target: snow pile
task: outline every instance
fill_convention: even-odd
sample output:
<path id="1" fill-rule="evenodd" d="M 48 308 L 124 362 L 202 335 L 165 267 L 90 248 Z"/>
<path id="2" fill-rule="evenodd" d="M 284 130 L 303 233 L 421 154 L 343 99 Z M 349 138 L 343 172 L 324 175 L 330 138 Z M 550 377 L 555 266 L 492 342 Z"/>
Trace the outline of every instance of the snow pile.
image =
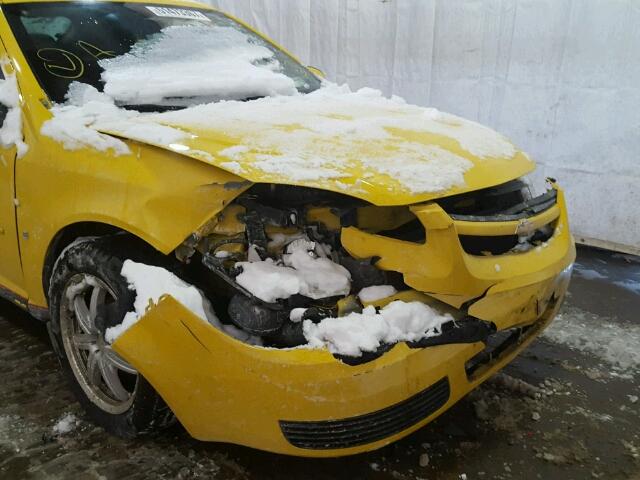
<path id="1" fill-rule="evenodd" d="M 583 266 L 577 263 L 574 266 L 574 271 L 576 275 L 587 280 L 596 280 L 607 279 L 609 277 L 596 270 L 583 267 Z"/>
<path id="2" fill-rule="evenodd" d="M 256 297 L 268 303 L 272 303 L 279 299 L 285 299 L 299 293 L 301 288 L 301 282 L 295 270 L 282 265 L 269 258 L 263 261 L 251 262 L 240 262 L 235 265 L 242 268 L 242 273 L 236 277 L 236 282 Z"/>
<path id="3" fill-rule="evenodd" d="M 640 295 L 640 281 L 636 281 L 631 279 L 625 279 L 627 280 L 623 280 L 614 282 L 614 284 L 631 292 Z"/>
<path id="4" fill-rule="evenodd" d="M 52 429 L 53 434 L 58 436 L 67 434 L 73 431 L 78 426 L 80 422 L 77 418 L 73 413 L 66 413 L 59 419 Z"/>
<path id="5" fill-rule="evenodd" d="M 359 292 L 358 296 L 361 301 L 365 303 L 369 303 L 373 302 L 390 297 L 396 294 L 397 290 L 393 286 L 387 285 L 382 285 L 380 286 L 373 286 L 367 287 L 363 289 Z"/>
<path id="6" fill-rule="evenodd" d="M 316 248 L 316 243 L 303 240 L 296 240 L 287 247 L 287 254 L 283 256 L 284 264 L 296 271 L 300 280 L 300 294 L 308 298 L 317 299 L 335 296 L 346 296 L 351 290 L 351 275 L 347 269 L 329 259 L 321 248 Z"/>
<path id="7" fill-rule="evenodd" d="M 208 25 L 185 25 L 169 27 L 143 41 L 136 43 L 129 53 L 115 58 L 102 60 L 98 63 L 104 70 L 102 78 L 105 83 L 104 91 L 120 104 L 162 104 L 164 99 L 197 97 L 215 101 L 226 99 L 243 99 L 255 97 L 279 95 L 295 95 L 297 91 L 294 81 L 278 71 L 281 66 L 270 49 L 252 42 L 248 35 L 232 27 Z"/>
<path id="8" fill-rule="evenodd" d="M 316 299 L 338 296 L 345 296 L 350 292 L 351 284 L 351 277 L 349 271 L 326 257 L 326 253 L 313 242 L 303 239 L 298 239 L 289 244 L 287 248 L 287 254 L 283 255 L 282 264 L 270 259 L 235 263 L 242 269 L 242 273 L 236 277 L 236 282 L 259 299 L 270 303 L 299 294 L 309 298 Z"/>
<path id="9" fill-rule="evenodd" d="M 121 324 L 107 329 L 105 335 L 106 342 L 112 343 L 139 320 L 146 312 L 147 307 L 158 302 L 163 295 L 170 295 L 176 300 L 202 320 L 227 333 L 238 340 L 253 344 L 260 344 L 260 340 L 230 325 L 223 325 L 218 319 L 208 299 L 195 287 L 186 283 L 164 268 L 137 263 L 127 259 L 123 265 L 121 273 L 129 284 L 129 289 L 137 292 L 133 311 L 126 314 Z"/>
<path id="10" fill-rule="evenodd" d="M 516 152 L 512 144 L 499 134 L 476 123 L 430 109 L 409 105 L 397 97 L 385 98 L 380 91 L 365 88 L 353 93 L 348 86 L 325 85 L 325 87 L 306 95 L 268 97 L 249 102 L 219 102 L 156 115 L 159 122 L 179 126 L 223 131 L 238 141 L 241 148 L 226 156 L 232 160 L 221 166 L 240 174 L 246 169 L 254 169 L 272 177 L 285 177 L 297 182 L 348 177 L 348 171 L 359 170 L 374 175 L 384 175 L 396 180 L 404 188 L 416 193 L 441 191 L 464 183 L 464 173 L 472 167 L 471 162 L 449 150 L 438 136 L 442 135 L 456 141 L 463 150 L 478 158 L 512 158 Z M 417 138 L 409 131 L 426 135 Z M 240 152 L 249 152 L 242 157 Z"/>
<path id="11" fill-rule="evenodd" d="M 417 341 L 430 337 L 441 335 L 441 325 L 454 320 L 449 314 L 442 315 L 426 304 L 419 302 L 409 302 L 395 301 L 378 312 L 373 306 L 368 307 L 361 313 L 352 313 L 344 317 L 323 319 L 320 323 L 316 324 L 308 320 L 304 321 L 303 325 L 304 335 L 312 348 L 328 348 L 330 352 L 341 355 L 359 357 L 364 352 L 374 352 L 383 344 L 393 344 L 404 341 Z"/>
<path id="12" fill-rule="evenodd" d="M 368 89 L 352 92 L 348 86 L 325 85 L 325 87 L 306 95 L 272 96 L 250 101 L 221 101 L 163 113 L 140 113 L 119 109 L 111 96 L 98 93 L 93 87 L 85 86 L 84 91 L 92 94 L 79 96 L 71 90 L 67 104 L 53 107 L 54 118 L 43 126 L 42 133 L 59 141 L 68 149 L 92 147 L 102 151 L 111 149 L 118 154 L 128 153 L 128 149 L 122 141 L 102 134 L 97 130 L 111 132 L 127 138 L 169 147 L 188 135 L 184 131 L 223 133 L 238 144 L 221 152 L 205 152 L 210 161 L 236 174 L 243 175 L 258 174 L 263 182 L 287 180 L 294 183 L 329 181 L 345 189 L 352 188 L 338 180 L 362 171 L 360 180 L 372 183 L 378 177 L 395 188 L 415 193 L 438 192 L 465 184 L 464 175 L 474 165 L 470 160 L 451 151 L 451 139 L 470 155 L 479 159 L 488 158 L 510 159 L 517 153 L 512 144 L 499 134 L 476 123 L 430 109 L 409 105 L 397 97 L 385 98 L 380 91 Z M 120 81 L 130 86 L 140 86 L 138 78 L 125 76 Z M 117 65 L 119 58 L 109 60 L 105 76 Z"/>
<path id="13" fill-rule="evenodd" d="M 15 146 L 17 151 L 17 157 L 20 158 L 25 155 L 28 150 L 28 146 L 23 142 L 22 123 L 22 116 L 20 102 L 20 95 L 15 74 L 10 74 L 4 79 L 0 79 L 0 103 L 8 110 L 0 130 L 0 143 L 3 148 L 9 148 Z"/>
<path id="14" fill-rule="evenodd" d="M 155 144 L 173 143 L 183 140 L 187 135 L 180 130 L 144 120 L 144 116 L 137 112 L 124 110 L 116 106 L 112 98 L 87 84 L 75 82 L 70 85 L 67 95 L 67 102 L 63 105 L 56 105 L 52 108 L 53 118 L 44 123 L 40 133 L 62 143 L 67 150 L 76 150 L 89 147 L 104 152 L 111 150 L 117 155 L 124 155 L 130 153 L 127 144 L 115 137 L 101 133 L 99 131 L 116 131 L 126 137 L 148 143 Z"/>
<path id="15" fill-rule="evenodd" d="M 611 365 L 618 371 L 627 371 L 631 373 L 640 371 L 640 327 L 633 325 L 625 325 L 614 323 L 585 311 L 575 308 L 569 308 L 557 317 L 551 325 L 543 334 L 549 340 L 598 357 Z"/>

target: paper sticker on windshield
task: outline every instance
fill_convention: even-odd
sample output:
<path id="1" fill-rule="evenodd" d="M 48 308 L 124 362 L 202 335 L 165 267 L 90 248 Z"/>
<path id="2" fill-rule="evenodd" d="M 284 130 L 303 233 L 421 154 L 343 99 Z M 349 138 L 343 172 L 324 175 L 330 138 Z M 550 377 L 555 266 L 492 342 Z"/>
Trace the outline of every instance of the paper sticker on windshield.
<path id="1" fill-rule="evenodd" d="M 206 15 L 199 11 L 186 9 L 177 8 L 161 7 L 155 7 L 147 6 L 146 8 L 154 14 L 160 17 L 164 17 L 184 19 L 205 21 L 209 22 L 211 21 Z"/>

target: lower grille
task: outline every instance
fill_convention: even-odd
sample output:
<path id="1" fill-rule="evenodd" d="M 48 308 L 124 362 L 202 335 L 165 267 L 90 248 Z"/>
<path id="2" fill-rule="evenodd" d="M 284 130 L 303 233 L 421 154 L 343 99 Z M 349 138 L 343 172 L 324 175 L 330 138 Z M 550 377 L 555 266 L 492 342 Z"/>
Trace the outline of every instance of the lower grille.
<path id="1" fill-rule="evenodd" d="M 324 450 L 348 448 L 375 442 L 401 432 L 427 418 L 446 404 L 450 396 L 450 386 L 447 376 L 433 385 L 412 397 L 402 402 L 379 411 L 347 419 L 315 422 L 304 422 L 280 421 L 280 427 L 286 439 L 294 446 L 303 449 Z"/>

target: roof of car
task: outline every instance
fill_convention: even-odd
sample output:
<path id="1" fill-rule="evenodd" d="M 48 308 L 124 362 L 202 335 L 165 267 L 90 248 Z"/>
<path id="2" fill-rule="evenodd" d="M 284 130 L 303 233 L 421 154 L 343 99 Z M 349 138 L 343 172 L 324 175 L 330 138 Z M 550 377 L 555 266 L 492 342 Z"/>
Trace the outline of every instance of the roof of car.
<path id="1" fill-rule="evenodd" d="M 183 7 L 192 7 L 212 9 L 212 7 L 204 3 L 194 1 L 182 0 L 122 0 L 117 2 L 108 0 L 32 0 L 0 0 L 0 4 L 34 3 L 48 3 L 57 2 L 80 3 L 92 3 L 92 4 L 100 2 L 107 3 L 142 3 L 164 5 Z"/>

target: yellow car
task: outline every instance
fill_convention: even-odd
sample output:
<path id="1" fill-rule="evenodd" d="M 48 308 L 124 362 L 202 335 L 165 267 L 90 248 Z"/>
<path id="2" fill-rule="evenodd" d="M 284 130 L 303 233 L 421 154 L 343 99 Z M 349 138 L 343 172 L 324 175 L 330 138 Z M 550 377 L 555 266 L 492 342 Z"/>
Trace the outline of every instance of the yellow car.
<path id="1" fill-rule="evenodd" d="M 402 438 L 433 420 L 515 357 L 552 321 L 566 292 L 575 255 L 563 193 L 552 178 L 538 194 L 525 181 L 535 164 L 502 136 L 478 124 L 365 89 L 354 91 L 322 81 L 319 71 L 304 67 L 292 56 L 236 19 L 203 5 L 178 1 L 83 2 L 2 0 L 0 19 L 2 78 L 0 82 L 0 294 L 46 323 L 64 372 L 89 417 L 110 432 L 129 437 L 170 424 L 176 418 L 196 439 L 235 443 L 273 452 L 310 457 L 341 456 L 376 449 Z"/>

